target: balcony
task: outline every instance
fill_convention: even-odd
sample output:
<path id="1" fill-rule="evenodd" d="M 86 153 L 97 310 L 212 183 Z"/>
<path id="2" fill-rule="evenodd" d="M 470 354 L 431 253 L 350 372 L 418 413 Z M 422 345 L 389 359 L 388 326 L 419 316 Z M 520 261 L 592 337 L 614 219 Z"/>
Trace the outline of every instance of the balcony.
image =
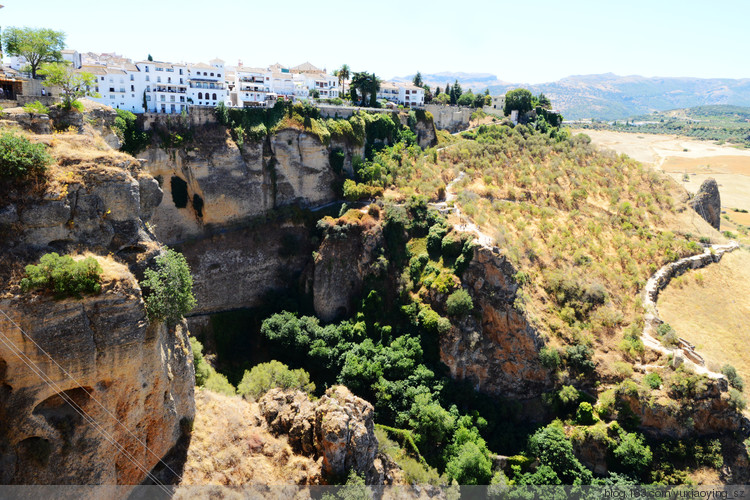
<path id="1" fill-rule="evenodd" d="M 170 88 L 162 87 L 157 87 L 153 89 L 156 92 L 177 93 L 186 93 L 186 89 L 183 88 L 179 89 Z"/>

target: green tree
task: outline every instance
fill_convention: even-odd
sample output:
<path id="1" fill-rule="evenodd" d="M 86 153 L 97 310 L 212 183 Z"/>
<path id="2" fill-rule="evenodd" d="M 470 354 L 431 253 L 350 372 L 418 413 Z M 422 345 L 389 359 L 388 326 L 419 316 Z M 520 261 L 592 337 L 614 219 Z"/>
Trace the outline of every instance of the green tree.
<path id="1" fill-rule="evenodd" d="M 532 94 L 528 89 L 519 88 L 506 93 L 504 111 L 505 115 L 510 115 L 512 110 L 517 110 L 520 116 L 533 109 L 532 98 Z"/>
<path id="2" fill-rule="evenodd" d="M 258 399 L 272 388 L 291 389 L 297 389 L 312 394 L 315 389 L 315 384 L 310 381 L 310 376 L 304 369 L 298 369 L 292 370 L 287 365 L 275 360 L 257 365 L 250 370 L 245 371 L 242 379 L 237 388 L 237 393 L 246 398 Z"/>
<path id="3" fill-rule="evenodd" d="M 459 100 L 463 93 L 462 88 L 458 81 L 459 80 L 456 80 L 450 91 L 451 100 L 451 104 L 457 104 Z"/>
<path id="4" fill-rule="evenodd" d="M 545 94 L 541 93 L 540 93 L 537 99 L 538 103 L 539 106 L 543 108 L 548 110 L 552 108 L 552 104 L 550 100 Z"/>
<path id="5" fill-rule="evenodd" d="M 461 106 L 469 107 L 473 107 L 475 98 L 473 92 L 470 88 L 467 92 L 461 94 L 461 95 L 457 100 L 457 104 Z"/>
<path id="6" fill-rule="evenodd" d="M 151 54 L 148 54 L 147 60 L 151 62 L 153 62 L 153 58 Z"/>
<path id="7" fill-rule="evenodd" d="M 41 64 L 62 61 L 61 51 L 65 46 L 65 33 L 61 31 L 55 31 L 51 29 L 46 29 L 8 27 L 3 32 L 3 45 L 5 53 L 10 56 L 21 56 L 25 58 L 31 70 L 32 78 L 36 78 L 37 72 Z"/>
<path id="8" fill-rule="evenodd" d="M 356 101 L 358 95 L 360 98 L 360 106 L 366 106 L 369 96 L 370 105 L 374 107 L 377 105 L 377 93 L 380 88 L 380 78 L 379 80 L 373 72 L 372 74 L 365 72 L 357 72 L 353 74 L 350 86 L 352 93 L 352 99 Z"/>
<path id="9" fill-rule="evenodd" d="M 341 68 L 336 72 L 336 76 L 338 77 L 339 85 L 341 89 L 340 94 L 342 97 L 344 94 L 344 82 L 349 79 L 351 71 L 349 66 L 347 64 L 343 64 Z"/>
<path id="10" fill-rule="evenodd" d="M 475 441 L 468 441 L 461 446 L 458 451 L 448 462 L 446 466 L 446 472 L 450 479 L 454 480 L 461 485 L 485 485 L 489 484 L 492 477 L 492 465 L 486 453 L 486 448 L 482 449 Z"/>
<path id="11" fill-rule="evenodd" d="M 192 278 L 187 262 L 182 254 L 171 249 L 167 250 L 156 258 L 156 269 L 146 269 L 141 286 L 150 290 L 145 300 L 149 319 L 153 321 L 163 320 L 170 324 L 174 324 L 178 321 L 196 305 L 196 301 L 192 291 Z"/>
<path id="12" fill-rule="evenodd" d="M 451 95 L 451 86 L 448 82 L 448 84 L 446 84 L 445 93 L 447 95 L 450 97 Z"/>
<path id="13" fill-rule="evenodd" d="M 94 90 L 96 83 L 96 78 L 92 73 L 75 71 L 66 63 L 46 63 L 40 68 L 39 73 L 46 76 L 46 80 L 49 84 L 61 87 L 62 91 L 63 108 L 69 110 L 75 106 L 79 98 L 88 96 L 95 97 L 100 97 Z"/>
<path id="14" fill-rule="evenodd" d="M 418 87 L 422 87 L 424 84 L 421 73 L 418 71 L 414 77 L 413 80 L 413 84 Z"/>
<path id="15" fill-rule="evenodd" d="M 562 484 L 590 484 L 593 478 L 591 472 L 583 466 L 575 456 L 570 440 L 566 437 L 560 422 L 556 421 L 546 427 L 540 429 L 530 438 L 529 445 L 530 452 L 539 459 L 541 465 L 549 466 L 559 478 Z"/>
<path id="16" fill-rule="evenodd" d="M 649 446 L 644 444 L 644 440 L 642 436 L 634 433 L 624 433 L 621 437 L 620 443 L 613 451 L 614 456 L 626 471 L 639 476 L 651 463 L 653 456 Z"/>
<path id="17" fill-rule="evenodd" d="M 117 117 L 115 118 L 114 125 L 115 132 L 122 143 L 121 150 L 133 155 L 138 153 L 147 147 L 150 141 L 149 135 L 138 126 L 136 116 L 127 110 L 117 109 Z M 217 106 L 217 114 L 219 109 Z"/>

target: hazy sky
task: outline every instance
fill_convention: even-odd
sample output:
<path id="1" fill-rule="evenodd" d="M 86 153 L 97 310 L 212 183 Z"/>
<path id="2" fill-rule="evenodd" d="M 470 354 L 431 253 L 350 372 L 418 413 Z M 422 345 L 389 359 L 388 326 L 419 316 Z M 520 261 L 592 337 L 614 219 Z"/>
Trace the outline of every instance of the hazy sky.
<path id="1" fill-rule="evenodd" d="M 354 70 L 374 71 L 381 79 L 410 74 L 418 70 L 424 73 L 444 71 L 482 72 L 495 74 L 502 80 L 520 83 L 542 83 L 571 75 L 611 72 L 623 75 L 750 78 L 748 22 L 750 15 L 750 2 L 743 0 L 595 0 L 530 0 L 469 2 L 433 0 L 424 1 L 392 0 L 333 2 L 285 0 L 199 0 L 0 0 L 6 5 L 0 12 L 0 26 L 49 27 L 67 32 L 68 48 L 97 52 L 116 52 L 139 61 L 151 53 L 156 60 L 199 62 L 219 56 L 229 64 L 266 65 L 278 62 L 292 66 L 307 60 L 330 71 L 346 62 Z"/>

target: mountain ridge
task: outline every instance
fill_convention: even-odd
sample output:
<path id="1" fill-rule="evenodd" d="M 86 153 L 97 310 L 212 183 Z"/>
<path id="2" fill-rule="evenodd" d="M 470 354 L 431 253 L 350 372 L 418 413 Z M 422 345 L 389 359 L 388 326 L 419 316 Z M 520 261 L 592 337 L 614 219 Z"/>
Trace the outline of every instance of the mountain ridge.
<path id="1" fill-rule="evenodd" d="M 443 86 L 458 80 L 464 90 L 482 91 L 487 88 L 493 94 L 501 94 L 518 87 L 527 88 L 536 94 L 541 93 L 548 95 L 556 108 L 562 112 L 566 119 L 594 118 L 599 119 L 621 119 L 636 115 L 679 108 L 687 108 L 705 105 L 727 105 L 750 106 L 750 79 L 678 77 L 646 77 L 639 75 L 619 75 L 612 73 L 581 75 L 571 75 L 556 81 L 536 84 L 505 82 L 488 73 L 439 72 L 422 74 L 423 81 L 432 87 L 438 85 Z M 413 76 L 394 77 L 394 81 L 410 81 Z"/>

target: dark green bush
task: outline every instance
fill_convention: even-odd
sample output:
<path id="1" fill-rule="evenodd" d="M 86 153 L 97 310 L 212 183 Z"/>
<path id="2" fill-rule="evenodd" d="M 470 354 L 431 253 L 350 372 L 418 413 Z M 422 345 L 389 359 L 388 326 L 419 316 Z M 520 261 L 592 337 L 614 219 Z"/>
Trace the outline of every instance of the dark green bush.
<path id="1" fill-rule="evenodd" d="M 730 385 L 736 389 L 741 392 L 744 390 L 744 382 L 741 376 L 739 375 L 734 367 L 728 364 L 726 364 L 722 367 L 721 371 L 727 378 Z"/>
<path id="2" fill-rule="evenodd" d="M 195 378 L 195 384 L 198 386 L 203 386 L 209 377 L 211 371 L 211 367 L 205 360 L 202 353 L 203 347 L 201 343 L 194 337 L 190 337 L 190 342 L 193 355 Z"/>
<path id="3" fill-rule="evenodd" d="M 566 355 L 566 360 L 569 366 L 575 370 L 582 373 L 591 373 L 595 369 L 595 365 L 591 358 L 593 354 L 593 350 L 587 346 L 580 344 L 572 346 L 568 346 L 565 351 Z"/>
<path id="4" fill-rule="evenodd" d="M 150 136 L 138 126 L 136 115 L 131 112 L 117 108 L 117 116 L 114 122 L 114 128 L 117 136 L 122 142 L 120 150 L 130 154 L 134 155 L 145 149 L 150 143 Z"/>
<path id="5" fill-rule="evenodd" d="M 273 388 L 292 389 L 297 389 L 311 394 L 315 389 L 315 384 L 310 381 L 310 376 L 304 369 L 298 369 L 292 370 L 286 365 L 278 361 L 273 360 L 267 363 L 262 363 L 253 367 L 250 371 L 246 370 L 241 381 L 237 387 L 237 393 L 246 398 L 257 399 Z"/>
<path id="6" fill-rule="evenodd" d="M 732 408 L 738 411 L 743 411 L 747 407 L 747 403 L 744 397 L 740 391 L 734 388 L 730 388 L 729 395 L 730 398 L 729 403 Z"/>
<path id="7" fill-rule="evenodd" d="M 625 471 L 637 476 L 641 474 L 652 463 L 653 455 L 649 446 L 645 444 L 642 436 L 634 433 L 624 433 L 619 443 L 613 451 L 613 454 Z"/>
<path id="8" fill-rule="evenodd" d="M 539 358 L 542 365 L 546 368 L 550 370 L 555 370 L 559 367 L 561 363 L 561 359 L 559 351 L 557 349 L 550 347 L 545 347 L 540 350 L 539 354 Z"/>
<path id="9" fill-rule="evenodd" d="M 29 265 L 25 267 L 26 277 L 21 280 L 21 288 L 24 292 L 34 289 L 42 288 L 55 292 L 56 298 L 61 298 L 73 296 L 78 297 L 83 293 L 97 293 L 101 290 L 100 279 L 102 269 L 98 261 L 92 257 L 79 260 L 75 260 L 70 256 L 61 256 L 54 252 L 42 256 L 38 265 Z"/>
<path id="10" fill-rule="evenodd" d="M 653 372 L 648 374 L 644 377 L 644 381 L 648 387 L 654 390 L 659 389 L 662 384 L 662 379 L 658 373 Z"/>
<path id="11" fill-rule="evenodd" d="M 587 402 L 581 402 L 576 412 L 576 422 L 582 425 L 590 425 L 594 424 L 596 420 L 593 408 L 591 404 Z"/>
<path id="12" fill-rule="evenodd" d="M 464 243 L 461 239 L 459 235 L 455 233 L 449 233 L 443 237 L 441 244 L 441 249 L 444 256 L 449 258 L 456 257 L 461 253 Z"/>
<path id="13" fill-rule="evenodd" d="M 150 321 L 164 321 L 173 324 L 178 321 L 195 306 L 196 301 L 192 291 L 192 278 L 189 267 L 182 253 L 169 249 L 156 258 L 156 269 L 145 269 L 144 279 L 141 283 L 142 288 L 147 288 L 149 292 L 145 300 Z"/>
<path id="14" fill-rule="evenodd" d="M 28 139 L 12 133 L 5 133 L 0 136 L 0 178 L 24 178 L 42 174 L 46 169 L 52 160 L 51 156 L 47 153 L 45 145 L 31 143 Z"/>
<path id="15" fill-rule="evenodd" d="M 470 312 L 473 307 L 473 302 L 467 291 L 463 289 L 458 289 L 449 296 L 446 302 L 446 310 L 449 315 L 454 316 L 462 316 Z"/>

